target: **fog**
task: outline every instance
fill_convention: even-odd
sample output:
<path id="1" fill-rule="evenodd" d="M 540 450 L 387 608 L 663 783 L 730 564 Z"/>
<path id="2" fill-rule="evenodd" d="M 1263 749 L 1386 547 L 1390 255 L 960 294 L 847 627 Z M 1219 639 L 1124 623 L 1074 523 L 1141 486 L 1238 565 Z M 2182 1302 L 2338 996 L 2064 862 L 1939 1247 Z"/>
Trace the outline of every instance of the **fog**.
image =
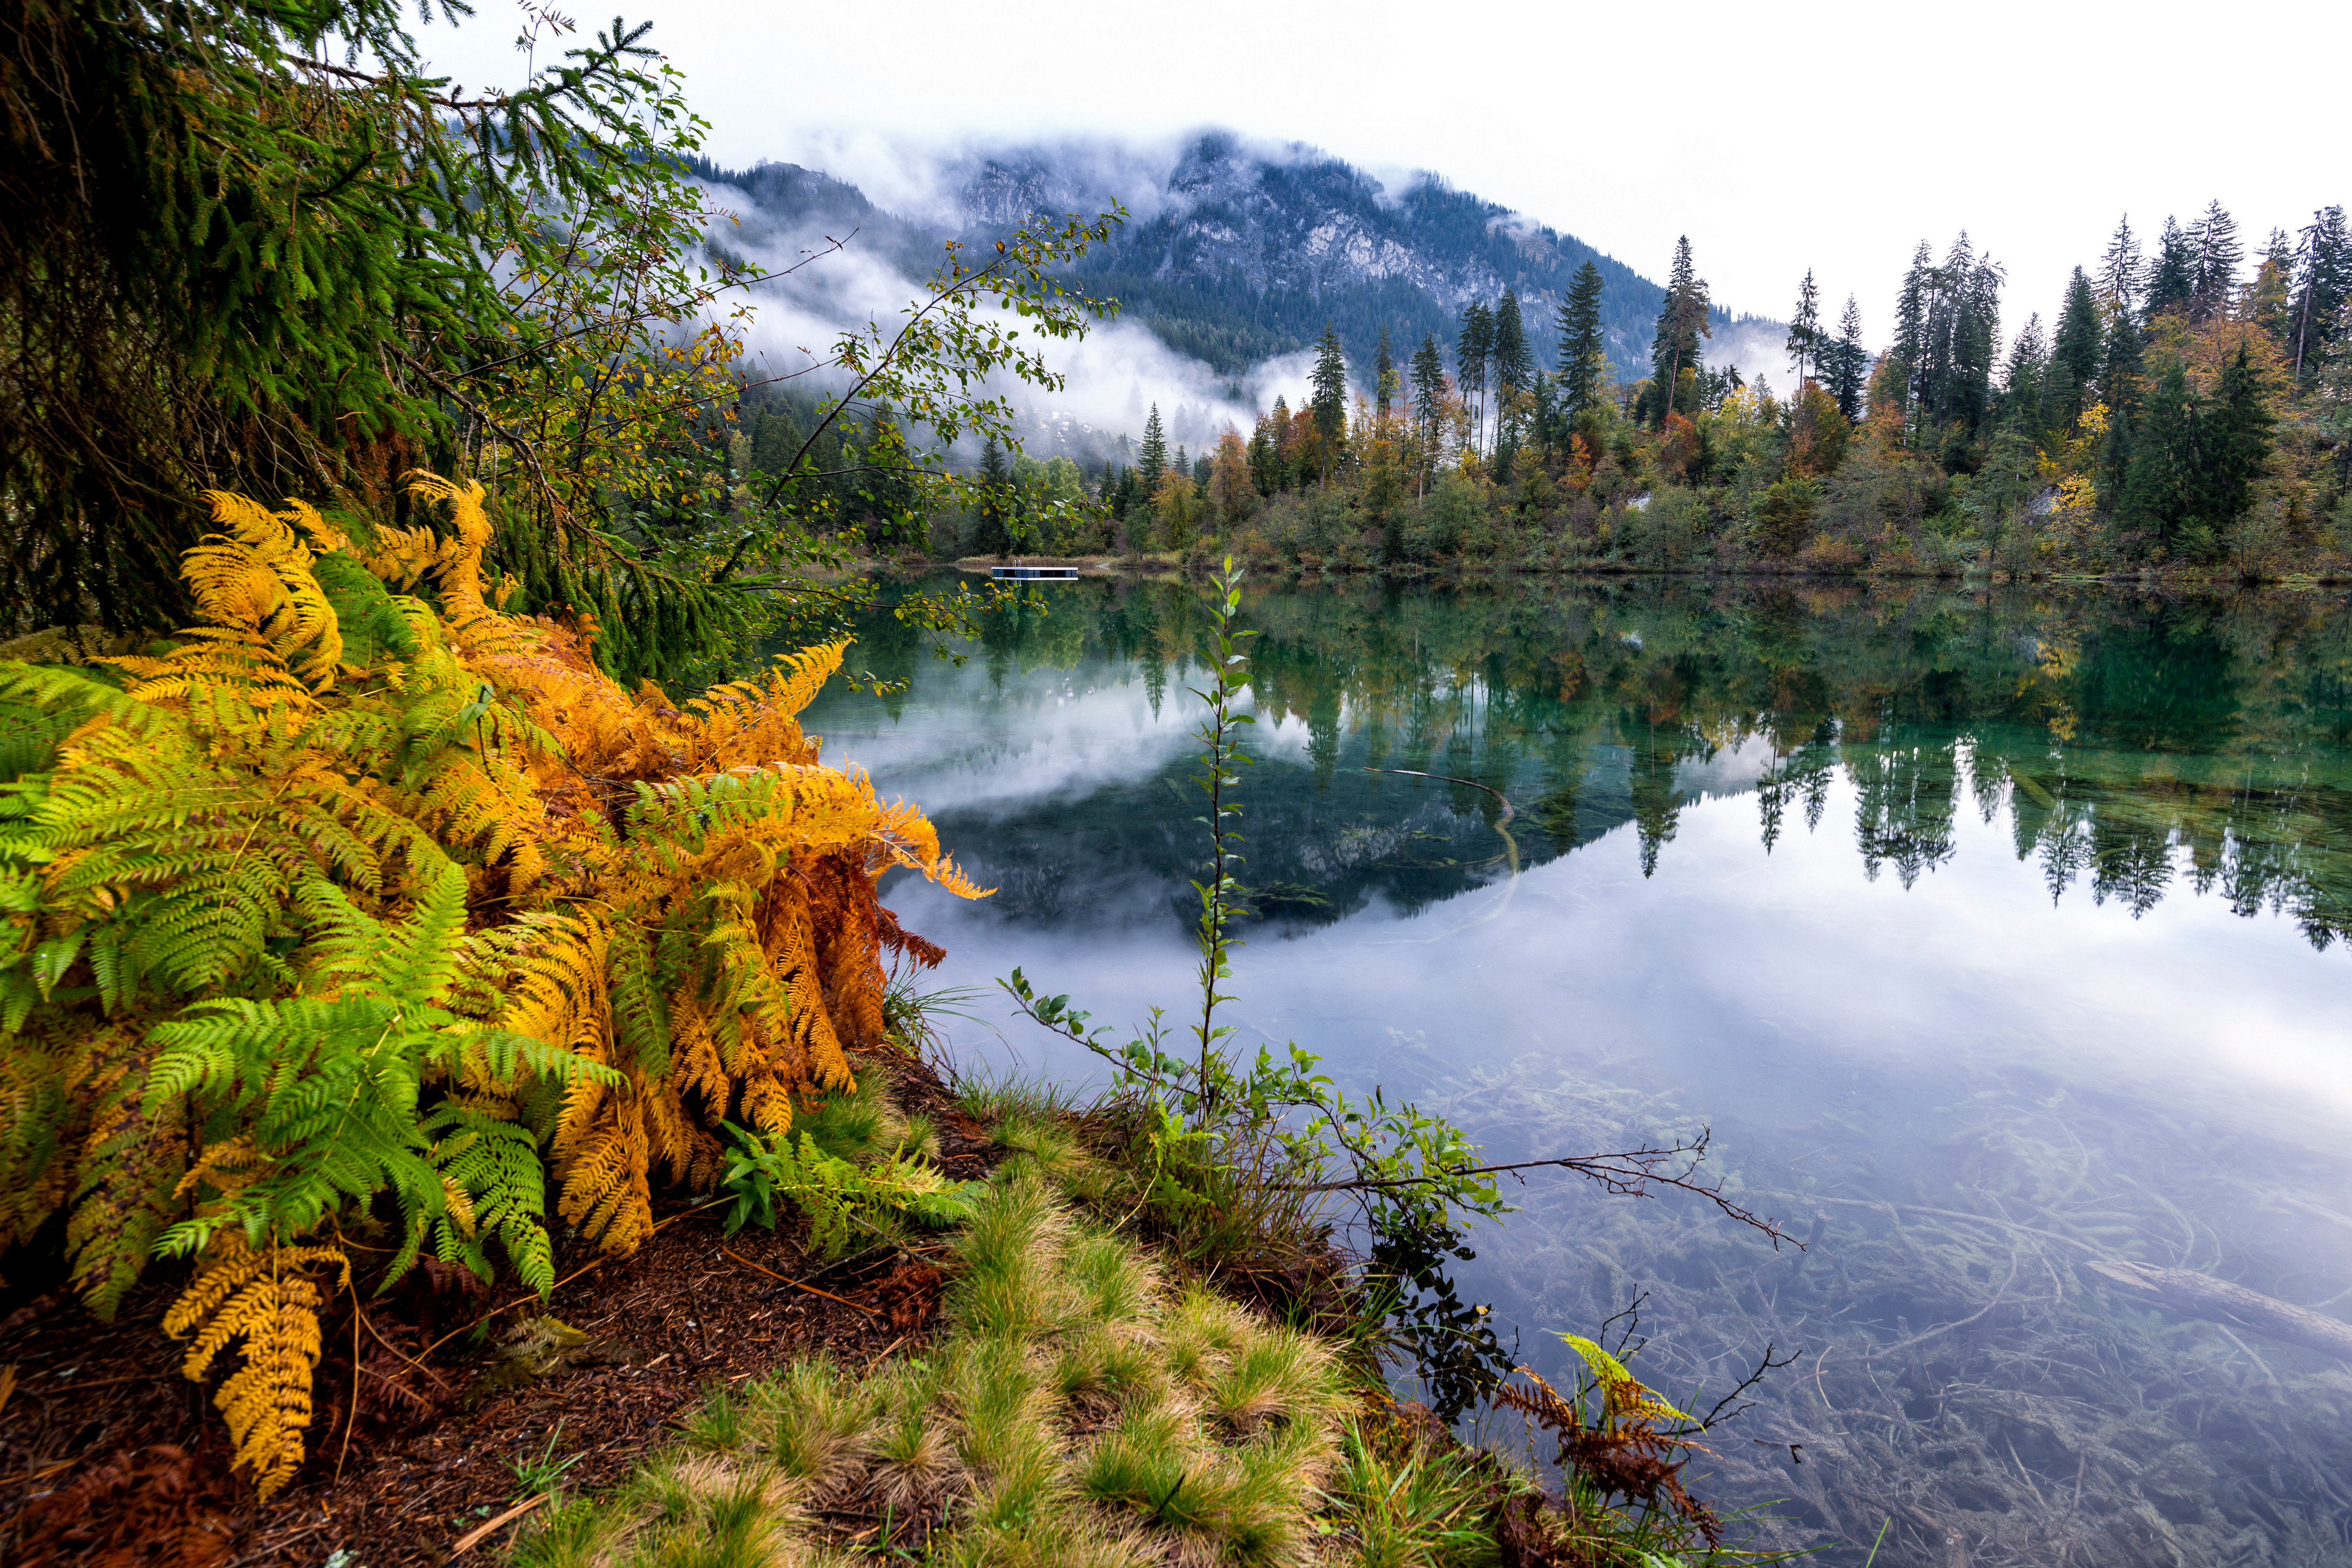
<path id="1" fill-rule="evenodd" d="M 1168 440 L 1196 452 L 1213 445 L 1229 422 L 1246 434 L 1259 411 L 1284 396 L 1295 406 L 1307 395 L 1313 353 L 1303 350 L 1270 358 L 1234 378 L 1171 348 L 1148 328 L 1118 318 L 1092 324 L 1083 339 L 1045 344 L 1046 364 L 1066 382 L 1059 390 L 1040 389 L 1000 373 L 982 385 L 1010 399 L 1048 441 L 1087 455 L 1114 449 L 1119 438 L 1140 439 L 1150 407 L 1158 405 Z M 713 238 L 772 279 L 757 286 L 744 339 L 756 378 L 792 378 L 794 384 L 837 392 L 844 383 L 827 365 L 832 346 L 845 331 L 871 325 L 891 334 L 922 292 L 922 284 L 883 253 L 877 237 L 828 234 L 825 223 L 780 221 L 738 185 L 698 181 L 713 207 L 732 216 L 713 225 Z M 841 161 L 808 163 L 859 186 L 886 211 L 945 230 L 962 226 L 956 204 L 978 163 L 950 153 L 919 157 L 904 147 L 865 141 L 840 150 Z M 1160 191 L 1175 155 L 1172 142 L 1158 168 L 1102 153 L 1084 172 L 1087 181 L 1127 182 L 1139 194 Z M 1023 325 L 1008 312 L 997 312 L 1011 328 Z"/>

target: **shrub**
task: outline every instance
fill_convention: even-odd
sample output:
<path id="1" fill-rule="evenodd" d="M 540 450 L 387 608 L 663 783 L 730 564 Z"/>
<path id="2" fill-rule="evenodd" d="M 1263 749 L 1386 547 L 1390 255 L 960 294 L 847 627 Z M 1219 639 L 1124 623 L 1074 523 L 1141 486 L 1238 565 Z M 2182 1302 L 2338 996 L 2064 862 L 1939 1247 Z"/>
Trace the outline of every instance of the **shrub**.
<path id="1" fill-rule="evenodd" d="M 938 960 L 875 901 L 876 872 L 900 863 L 973 897 L 915 809 L 881 802 L 863 775 L 822 766 L 793 717 L 837 666 L 845 643 L 813 648 L 680 707 L 650 685 L 626 693 L 592 663 L 593 625 L 508 616 L 486 595 L 479 565 L 490 535 L 479 489 L 412 475 L 410 494 L 442 519 L 359 544 L 299 502 L 277 514 L 236 495 L 209 496 L 219 532 L 185 554 L 185 579 L 205 621 L 172 644 L 79 667 L 0 663 L 0 717 L 16 773 L 0 788 L 0 1245 L 21 1245 L 62 1207 L 72 1277 L 93 1309 L 110 1314 L 156 1254 L 193 1258 L 196 1269 L 165 1326 L 195 1336 L 184 1369 L 198 1379 L 239 1339 L 243 1358 L 216 1401 L 265 1497 L 300 1462 L 323 1291 L 349 1284 L 345 1229 L 386 1237 L 388 1285 L 425 1250 L 487 1279 L 498 1254 L 541 1291 L 553 1281 L 542 1207 L 551 1174 L 562 1215 L 607 1251 L 627 1252 L 649 1232 L 656 1175 L 707 1189 L 720 1172 L 719 1123 L 730 1115 L 772 1138 L 791 1128 L 795 1096 L 851 1083 L 845 1047 L 882 1043 L 885 952 Z"/>

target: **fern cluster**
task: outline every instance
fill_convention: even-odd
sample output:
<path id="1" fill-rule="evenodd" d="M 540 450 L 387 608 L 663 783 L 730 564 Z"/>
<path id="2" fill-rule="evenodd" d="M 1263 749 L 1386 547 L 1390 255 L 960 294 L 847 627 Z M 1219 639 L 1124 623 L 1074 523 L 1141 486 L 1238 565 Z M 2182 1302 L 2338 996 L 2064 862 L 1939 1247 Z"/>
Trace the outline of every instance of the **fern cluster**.
<path id="1" fill-rule="evenodd" d="M 789 1135 L 796 1100 L 851 1084 L 847 1048 L 882 1044 L 885 956 L 938 959 L 875 901 L 876 876 L 897 863 L 974 897 L 913 807 L 881 801 L 863 775 L 824 766 L 795 717 L 841 660 L 842 643 L 789 657 L 770 674 L 677 706 L 654 686 L 625 692 L 595 668 L 593 624 L 507 616 L 480 572 L 490 533 L 478 490 L 419 474 L 408 488 L 432 522 L 357 542 L 299 502 L 279 513 L 226 493 L 209 496 L 219 531 L 185 554 L 184 575 L 204 623 L 146 651 L 0 665 L 0 1246 L 20 1245 L 62 1207 L 73 1279 L 93 1309 L 110 1314 L 155 1256 L 193 1258 L 195 1273 L 166 1324 L 194 1338 L 186 1370 L 200 1379 L 234 1342 L 243 1352 L 218 1401 L 265 1496 L 299 1463 L 323 1292 L 349 1286 L 347 1229 L 387 1236 L 389 1285 L 425 1251 L 487 1278 L 500 1261 L 541 1290 L 553 1282 L 546 1201 L 602 1247 L 625 1253 L 647 1234 L 656 1184 L 716 1185 L 730 1117 L 773 1141 Z"/>

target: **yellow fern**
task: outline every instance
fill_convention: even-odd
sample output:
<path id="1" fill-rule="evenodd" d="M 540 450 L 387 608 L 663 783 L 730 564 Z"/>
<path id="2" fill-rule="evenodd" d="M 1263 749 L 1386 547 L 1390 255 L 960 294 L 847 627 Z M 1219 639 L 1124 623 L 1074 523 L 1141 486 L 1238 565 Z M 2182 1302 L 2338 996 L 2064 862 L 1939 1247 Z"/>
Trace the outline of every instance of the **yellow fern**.
<path id="1" fill-rule="evenodd" d="M 249 1469 L 265 1501 L 291 1479 L 303 1456 L 302 1436 L 311 1415 L 311 1381 L 320 1352 L 319 1284 L 305 1270 L 322 1264 L 339 1268 L 336 1290 L 350 1285 L 350 1261 L 332 1247 L 274 1246 L 253 1251 L 236 1232 L 223 1232 L 192 1283 L 164 1315 L 163 1330 L 176 1338 L 196 1335 L 182 1363 L 184 1375 L 200 1383 L 231 1343 L 243 1341 L 240 1363 L 215 1395 L 236 1447 L 233 1465 Z"/>
<path id="2" fill-rule="evenodd" d="M 551 1178 L 560 1214 L 602 1247 L 625 1253 L 650 1235 L 657 1184 L 707 1191 L 722 1169 L 721 1119 L 785 1134 L 801 1099 L 851 1085 L 851 1052 L 885 1045 L 885 961 L 939 959 L 877 901 L 877 875 L 902 864 L 974 897 L 913 806 L 883 803 L 863 773 L 824 767 L 798 718 L 842 661 L 846 644 L 824 644 L 681 705 L 651 686 L 625 691 L 594 665 L 594 625 L 508 614 L 511 581 L 486 591 L 482 562 L 493 537 L 480 489 L 418 474 L 408 488 L 438 524 L 377 531 L 362 548 L 299 501 L 275 511 L 240 496 L 210 497 L 217 529 L 185 561 L 203 620 L 166 656 L 114 655 L 128 689 L 0 661 L 0 696 L 40 709 L 61 742 L 0 850 L 0 878 L 20 891 L 0 920 L 0 1239 L 32 1237 L 62 1205 L 73 1277 L 95 1309 L 109 1311 L 159 1252 L 199 1260 L 165 1326 L 192 1340 L 184 1370 L 201 1379 L 240 1345 L 219 1397 L 241 1464 L 269 1496 L 300 1463 L 329 1264 L 349 1283 L 343 1255 L 314 1242 L 340 1212 L 401 1209 L 404 1268 L 424 1244 L 485 1275 L 491 1236 L 528 1279 L 551 1280 L 540 1216 Z M 401 1121 L 345 1130 L 391 1105 Z"/>

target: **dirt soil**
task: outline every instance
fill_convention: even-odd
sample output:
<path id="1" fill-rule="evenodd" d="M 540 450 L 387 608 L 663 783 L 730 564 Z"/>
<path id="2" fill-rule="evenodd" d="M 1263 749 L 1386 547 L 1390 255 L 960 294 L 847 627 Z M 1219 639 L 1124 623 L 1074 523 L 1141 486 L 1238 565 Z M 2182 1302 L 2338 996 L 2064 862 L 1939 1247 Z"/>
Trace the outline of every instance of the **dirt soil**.
<path id="1" fill-rule="evenodd" d="M 935 1246 L 881 1246 L 827 1263 L 806 1253 L 803 1222 L 724 1237 L 718 1213 L 677 1205 L 634 1257 L 611 1261 L 577 1244 L 558 1250 L 558 1289 L 546 1304 L 512 1289 L 480 1293 L 467 1277 L 429 1264 L 384 1299 L 348 1298 L 326 1317 L 304 1468 L 270 1505 L 256 1505 L 250 1482 L 228 1470 L 231 1448 L 207 1388 L 187 1382 L 159 1321 L 179 1286 L 162 1280 L 132 1295 L 113 1324 L 100 1324 L 64 1289 L 43 1291 L 0 1319 L 0 1561 L 22 1568 L 319 1566 L 340 1549 L 354 1568 L 440 1568 L 461 1542 L 489 1561 L 522 1521 L 480 1530 L 541 1489 L 518 1479 L 517 1466 L 578 1456 L 561 1479 L 569 1489 L 615 1483 L 715 1388 L 741 1384 L 814 1350 L 863 1365 L 927 1344 L 944 1279 Z M 893 1058 L 901 1110 L 930 1116 L 940 1131 L 942 1170 L 955 1180 L 984 1176 L 998 1156 L 927 1067 Z"/>

